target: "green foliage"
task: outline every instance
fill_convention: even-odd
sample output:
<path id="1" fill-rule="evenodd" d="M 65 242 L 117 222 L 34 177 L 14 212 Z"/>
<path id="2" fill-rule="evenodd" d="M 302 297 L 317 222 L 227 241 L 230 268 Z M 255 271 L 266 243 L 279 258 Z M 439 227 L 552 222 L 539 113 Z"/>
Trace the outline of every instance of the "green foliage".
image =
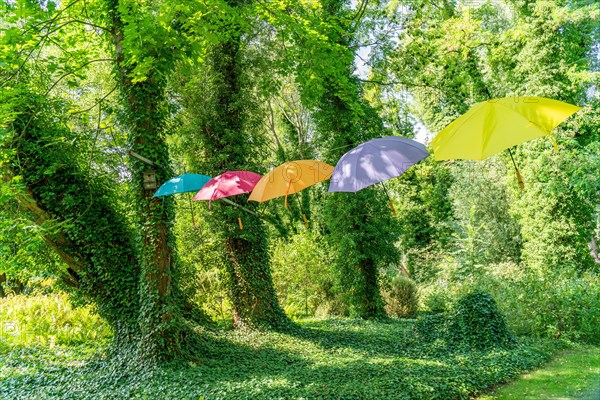
<path id="1" fill-rule="evenodd" d="M 596 344 L 600 343 L 600 334 L 597 328 L 597 322 L 600 317 L 600 279 L 597 274 L 587 273 L 581 276 L 569 271 L 546 272 L 524 271 L 521 267 L 511 264 L 502 264 L 489 267 L 490 273 L 481 278 L 480 285 L 497 299 L 500 310 L 506 317 L 508 325 L 516 334 L 540 337 L 561 337 Z"/>
<path id="2" fill-rule="evenodd" d="M 393 192 L 394 204 L 397 214 L 396 218 L 399 224 L 398 245 L 402 253 L 402 263 L 412 279 L 418 282 L 426 281 L 434 277 L 440 253 L 446 251 L 451 241 L 453 212 L 452 203 L 449 192 L 453 182 L 453 177 L 449 168 L 441 163 L 436 163 L 431 159 L 427 159 L 411 168 L 398 179 L 390 181 L 389 186 Z"/>
<path id="3" fill-rule="evenodd" d="M 509 347 L 515 344 L 515 340 L 513 335 L 507 327 L 504 318 L 498 309 L 495 301 L 488 293 L 478 290 L 473 290 L 459 299 L 455 308 L 452 312 L 451 320 L 448 326 L 448 331 L 451 338 L 454 342 L 467 345 L 479 349 L 487 349 L 495 347 Z"/>
<path id="4" fill-rule="evenodd" d="M 20 191 L 14 191 L 9 189 L 5 192 L 8 196 L 6 202 L 0 206 L 0 275 L 5 274 L 7 278 L 25 283 L 32 279 L 54 277 L 60 275 L 60 271 L 64 268 L 52 248 L 45 243 L 43 239 L 44 230 L 40 227 L 33 224 L 19 211 L 18 203 L 13 196 Z"/>
<path id="5" fill-rule="evenodd" d="M 186 109 L 178 118 L 186 118 L 180 130 L 181 138 L 202 145 L 197 147 L 186 145 L 179 154 L 192 169 L 214 176 L 227 170 L 246 170 L 262 172 L 264 168 L 260 155 L 264 148 L 264 135 L 257 127 L 262 120 L 257 114 L 256 83 L 250 67 L 252 61 L 244 50 L 248 39 L 243 33 L 242 16 L 247 10 L 245 2 L 231 2 L 228 6 L 237 17 L 225 22 L 221 28 L 228 31 L 229 35 L 220 43 L 210 46 L 206 64 L 195 65 L 197 69 L 193 71 L 182 70 L 178 87 L 182 104 Z M 215 238 L 223 247 L 220 251 L 224 261 L 224 280 L 233 310 L 235 326 L 246 327 L 283 328 L 289 326 L 289 321 L 280 307 L 274 290 L 270 268 L 267 233 L 256 202 L 243 205 L 251 212 L 217 201 L 202 216 Z M 237 201 L 246 202 L 248 195 L 238 196 Z M 240 218 L 243 222 L 244 229 L 240 229 L 238 223 Z M 197 107 L 201 102 L 204 107 Z"/>
<path id="6" fill-rule="evenodd" d="M 453 166 L 453 183 L 449 193 L 452 199 L 455 225 L 455 244 L 456 250 L 453 255 L 457 262 L 467 269 L 473 270 L 477 265 L 492 264 L 507 261 L 519 262 L 521 245 L 520 226 L 510 211 L 511 204 L 509 194 L 504 182 L 504 176 L 509 175 L 512 181 L 511 171 L 506 171 L 505 163 L 493 158 L 482 162 L 461 162 Z"/>
<path id="7" fill-rule="evenodd" d="M 13 126 L 15 139 L 12 144 L 20 158 L 11 164 L 12 170 L 21 175 L 30 192 L 28 194 L 42 209 L 31 206 L 29 210 L 31 218 L 41 226 L 47 239 L 68 263 L 69 270 L 62 270 L 67 283 L 77 289 L 74 294 L 84 301 L 95 301 L 100 314 L 110 322 L 120 338 L 127 341 L 136 324 L 138 279 L 139 266 L 136 262 L 131 241 L 131 234 L 123 216 L 112 208 L 109 200 L 117 196 L 110 179 L 91 176 L 76 164 L 78 148 L 69 143 L 71 133 L 59 125 L 61 105 L 42 102 L 39 97 L 29 95 L 30 107 L 38 107 L 35 114 L 31 108 L 22 109 Z M 46 213 L 53 216 L 55 220 L 48 220 Z"/>
<path id="8" fill-rule="evenodd" d="M 326 241 L 318 232 L 306 231 L 293 236 L 287 240 L 283 239 L 272 242 L 273 277 L 277 294 L 286 314 L 294 318 L 321 315 L 335 314 L 335 299 L 332 290 L 333 285 L 332 264 L 332 258 Z"/>
<path id="9" fill-rule="evenodd" d="M 18 348 L 0 354 L 0 397 L 15 399 L 37 398 L 44 399 L 111 399 L 117 398 L 239 399 L 308 398 L 339 399 L 367 398 L 388 399 L 467 399 L 539 365 L 564 345 L 555 341 L 525 341 L 520 347 L 509 349 L 455 351 L 432 340 L 431 336 L 424 338 L 418 336 L 415 329 L 416 322 L 411 320 L 391 320 L 384 322 L 357 320 L 334 319 L 326 321 L 304 321 L 298 330 L 290 334 L 270 332 L 206 332 L 202 347 L 204 355 L 201 361 L 182 363 L 149 371 L 138 367 L 126 369 L 106 361 L 101 348 L 62 348 L 52 351 L 41 348 Z M 89 358 L 95 350 L 98 357 Z"/>
<path id="10" fill-rule="evenodd" d="M 516 200 L 512 205 L 514 214 L 518 216 L 522 225 L 523 247 L 523 257 L 526 264 L 541 271 L 577 270 L 582 271 L 593 269 L 595 264 L 590 256 L 588 246 L 596 228 L 595 216 L 599 202 L 599 180 L 594 176 L 600 164 L 600 157 L 597 149 L 599 137 L 596 131 L 600 117 L 596 99 L 590 108 L 584 109 L 558 132 L 561 150 L 557 152 L 552 151 L 538 141 L 523 146 L 520 152 L 522 159 L 527 160 L 523 167 L 523 177 L 529 183 L 525 192 L 515 194 Z"/>
<path id="11" fill-rule="evenodd" d="M 380 297 L 378 285 L 378 270 L 387 266 L 398 262 L 398 251 L 393 242 L 398 227 L 391 218 L 391 213 L 385 201 L 385 195 L 373 188 L 355 193 L 338 193 L 328 198 L 324 211 L 324 221 L 330 248 L 334 250 L 334 272 L 335 282 L 334 291 L 347 307 L 346 313 L 352 316 L 373 317 L 383 313 L 383 303 Z"/>
<path id="12" fill-rule="evenodd" d="M 364 99 L 360 82 L 352 73 L 354 55 L 351 48 L 356 39 L 352 21 L 352 12 L 344 1 L 324 1 L 318 14 L 324 23 L 318 25 L 318 31 L 321 36 L 320 41 L 312 42 L 311 50 L 298 55 L 298 65 L 295 71 L 303 102 L 311 108 L 317 132 L 316 138 L 321 148 L 321 158 L 331 164 L 336 164 L 340 157 L 351 148 L 369 139 L 382 136 L 386 131 L 381 120 L 374 109 Z M 397 263 L 399 256 L 395 243 L 398 232 L 398 225 L 387 207 L 387 199 L 384 192 L 373 187 L 356 193 L 332 193 L 324 200 L 322 226 L 334 253 L 335 292 L 347 307 L 346 313 L 351 316 L 376 317 L 383 314 L 383 306 L 378 285 L 378 271 L 388 265 Z M 361 17 L 360 13 L 353 17 Z"/>
<path id="13" fill-rule="evenodd" d="M 423 306 L 426 310 L 437 312 L 452 310 L 460 298 L 475 287 L 491 294 L 496 301 L 499 310 L 505 318 L 508 328 L 520 336 L 563 338 L 597 344 L 599 340 L 598 331 L 596 327 L 599 315 L 600 282 L 597 274 L 589 272 L 579 276 L 575 271 L 543 272 L 528 269 L 515 263 L 501 263 L 485 267 L 475 276 L 461 277 L 456 280 L 450 279 L 453 275 L 446 271 L 456 266 L 446 266 L 444 277 L 430 283 L 422 289 L 421 297 Z"/>
<path id="14" fill-rule="evenodd" d="M 449 310 L 449 305 L 451 301 L 450 297 L 447 291 L 443 290 L 437 290 L 431 287 L 427 287 L 421 290 L 420 295 L 421 303 L 425 311 L 436 313 L 441 313 L 445 312 Z"/>
<path id="15" fill-rule="evenodd" d="M 418 309 L 419 300 L 417 286 L 412 280 L 400 274 L 390 279 L 392 280 L 386 285 L 382 285 L 382 296 L 385 303 L 385 310 L 389 316 L 405 318 L 409 318 L 414 317 Z"/>
<path id="16" fill-rule="evenodd" d="M 208 356 L 206 364 L 121 377 L 101 360 L 84 371 L 64 366 L 50 385 L 45 379 L 57 370 L 21 367 L 31 354 L 24 350 L 9 367 L 8 397 L 54 386 L 40 397 L 83 397 L 100 392 L 102 397 L 356 397 L 466 398 L 541 361 L 526 348 L 481 350 L 448 346 L 464 340 L 473 347 L 511 343 L 492 300 L 482 294 L 461 298 L 473 286 L 493 294 L 510 327 L 520 334 L 598 342 L 599 270 L 586 247 L 600 230 L 600 155 L 597 46 L 600 35 L 600 9 L 595 2 L 493 1 L 477 6 L 463 2 L 392 1 L 355 3 L 340 0 L 263 2 L 239 0 L 209 2 L 105 0 L 59 4 L 19 0 L 0 3 L 0 166 L 4 182 L 0 189 L 0 270 L 11 279 L 61 278 L 77 302 L 92 302 L 114 332 L 115 343 L 121 345 L 121 360 L 139 355 L 158 361 L 189 351 L 195 360 Z M 144 174 L 151 166 L 125 155 L 130 149 L 153 161 L 159 184 L 186 168 L 213 175 L 232 168 L 265 172 L 272 163 L 298 158 L 319 158 L 333 164 L 350 148 L 371 138 L 393 134 L 414 137 L 416 129 L 435 133 L 477 101 L 509 95 L 542 95 L 588 106 L 556 132 L 560 151 L 552 152 L 549 141 L 539 140 L 517 147 L 515 154 L 527 188 L 517 190 L 508 156 L 502 155 L 483 163 L 425 161 L 388 185 L 398 216 L 387 210 L 387 194 L 378 186 L 353 194 L 327 194 L 318 186 L 298 196 L 311 224 L 305 230 L 295 204 L 283 213 L 271 205 L 246 204 L 247 196 L 235 197 L 251 212 L 219 202 L 196 207 L 197 224 L 186 215 L 190 210 L 170 198 L 154 200 L 144 186 Z M 408 325 L 332 321 L 315 324 L 317 331 L 296 328 L 289 335 L 202 332 L 203 311 L 229 326 L 290 328 L 275 294 L 291 316 L 342 314 L 365 317 L 382 316 L 381 272 L 398 266 L 422 287 L 424 308 L 435 313 L 455 309 L 452 320 L 438 313 Z M 398 277 L 383 289 L 391 314 L 414 313 L 416 297 L 413 283 Z M 59 343 L 74 343 L 88 337 L 84 326 L 56 336 Z M 373 70 L 367 83 L 356 61 L 368 47 Z M 77 392 L 68 372 L 74 372 L 84 388 Z M 53 327 L 42 321 L 39 329 L 67 329 L 63 323 Z M 406 369 L 414 375 L 398 377 Z"/>
<path id="17" fill-rule="evenodd" d="M 12 112 L 8 132 L 12 141 L 5 144 L 17 152 L 4 174 L 23 177 L 24 190 L 17 194 L 23 213 L 38 226 L 44 239 L 60 256 L 65 265 L 60 265 L 62 280 L 79 301 L 95 302 L 100 313 L 113 326 L 116 344 L 134 348 L 141 343 L 141 355 L 149 359 L 161 359 L 178 355 L 179 331 L 177 276 L 168 221 L 172 216 L 170 202 L 162 203 L 159 199 L 150 200 L 153 191 L 143 190 L 143 174 L 148 167 L 137 160 L 125 165 L 121 156 L 130 149 L 151 159 L 158 165 L 156 175 L 159 183 L 171 177 L 162 128 L 165 115 L 163 90 L 166 77 L 154 73 L 169 68 L 173 53 L 151 54 L 156 48 L 143 41 L 131 28 L 156 31 L 159 25 L 148 12 L 143 20 L 135 19 L 136 7 L 117 10 L 120 6 L 113 2 L 94 2 L 89 13 L 86 5 L 75 3 L 58 8 L 38 6 L 24 13 L 20 5 L 11 10 L 6 21 L 24 23 L 27 34 L 22 38 L 1 36 L 8 49 L 19 48 L 19 41 L 27 43 L 28 51 L 2 54 L 11 58 L 11 73 L 4 82 L 19 89 L 18 96 L 3 90 Z M 117 84 L 98 94 L 105 86 L 86 76 L 86 72 L 98 72 L 89 65 L 114 61 L 116 74 L 105 73 L 104 77 L 116 78 Z M 135 49 L 138 44 L 147 50 L 145 61 L 155 57 L 153 64 L 140 61 L 142 72 L 151 75 L 140 79 Z M 119 105 L 105 101 L 117 88 L 123 96 Z M 107 38 L 112 42 L 115 59 L 106 56 Z M 115 113 L 125 136 L 106 125 L 115 123 Z M 121 184 L 118 178 L 132 181 L 131 185 Z M 90 101 L 90 92 L 94 92 L 99 96 Z M 137 225 L 138 231 L 135 235 L 130 225 Z M 14 29 L 9 23 L 1 27 Z M 38 68 L 49 73 L 36 73 Z M 127 135 L 128 143 L 121 141 Z M 115 168 L 114 158 L 119 158 Z"/>
<path id="18" fill-rule="evenodd" d="M 2 324 L 0 331 L 0 343 L 7 346 L 14 347 L 21 346 L 25 347 L 38 345 L 52 347 L 56 345 L 60 346 L 64 345 L 71 346 L 88 343 L 106 343 L 112 336 L 112 331 L 108 323 L 94 312 L 93 308 L 88 306 L 75 308 L 70 307 L 64 292 L 50 296 L 35 296 L 29 297 L 21 295 L 0 299 L 0 320 Z"/>
<path id="19" fill-rule="evenodd" d="M 198 306 L 212 319 L 230 326 L 233 319 L 230 300 L 227 294 L 225 271 L 223 260 L 223 245 L 218 236 L 212 234 L 210 228 L 204 219 L 199 217 L 205 204 L 190 203 L 191 193 L 178 197 L 177 206 L 177 219 L 175 225 L 174 232 L 177 239 L 177 246 L 181 268 L 180 286 L 183 294 L 189 301 Z M 192 222 L 192 212 L 194 216 L 194 222 Z"/>

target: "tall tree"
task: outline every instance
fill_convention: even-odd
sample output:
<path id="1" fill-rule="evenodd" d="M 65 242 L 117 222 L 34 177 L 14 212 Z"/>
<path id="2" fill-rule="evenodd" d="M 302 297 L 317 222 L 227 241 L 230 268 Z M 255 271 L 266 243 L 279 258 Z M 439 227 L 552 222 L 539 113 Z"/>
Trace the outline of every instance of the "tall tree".
<path id="1" fill-rule="evenodd" d="M 304 102 L 312 109 L 317 131 L 316 138 L 320 144 L 324 161 L 335 165 L 341 156 L 353 147 L 367 140 L 385 135 L 386 131 L 375 110 L 364 100 L 361 85 L 354 73 L 354 54 L 352 50 L 356 39 L 356 28 L 360 23 L 366 3 L 360 3 L 356 10 L 352 10 L 346 1 L 322 1 L 318 15 L 319 23 L 314 24 L 322 40 L 315 42 L 316 35 L 302 37 L 296 42 L 298 65 L 296 70 Z M 349 314 L 368 318 L 383 315 L 383 303 L 379 290 L 378 277 L 379 269 L 391 263 L 397 263 L 399 256 L 395 245 L 398 235 L 398 225 L 388 206 L 385 191 L 377 186 L 354 193 L 333 193 L 325 199 L 323 224 L 336 252 L 334 259 L 337 282 L 337 292 L 349 305 Z"/>
<path id="2" fill-rule="evenodd" d="M 262 171 L 261 158 L 262 134 L 259 130 L 261 120 L 257 112 L 258 108 L 253 97 L 253 78 L 247 72 L 251 68 L 244 49 L 251 37 L 249 10 L 250 2 L 243 0 L 232 0 L 227 2 L 222 12 L 228 17 L 220 29 L 222 36 L 208 51 L 206 64 L 198 66 L 191 74 L 184 77 L 186 86 L 183 90 L 183 105 L 194 126 L 194 131 L 185 136 L 190 141 L 196 139 L 202 146 L 191 147 L 187 153 L 187 164 L 195 170 L 214 175 L 230 170 Z M 249 327 L 286 328 L 290 323 L 280 307 L 273 287 L 266 231 L 263 221 L 258 214 L 257 203 L 246 203 L 245 210 L 215 201 L 204 217 L 223 247 L 223 254 L 227 278 L 227 284 L 234 315 L 234 324 L 239 327 Z"/>
<path id="3" fill-rule="evenodd" d="M 80 294 L 96 303 L 101 313 L 114 327 L 116 345 L 126 345 L 134 349 L 140 357 L 154 361 L 173 358 L 181 353 L 181 342 L 187 331 L 183 325 L 181 305 L 185 300 L 177 288 L 177 269 L 171 231 L 173 215 L 171 202 L 151 198 L 156 187 L 147 184 L 149 180 L 159 184 L 172 177 L 164 135 L 166 79 L 175 61 L 182 53 L 183 41 L 175 31 L 180 28 L 178 11 L 159 3 L 151 10 L 126 1 L 108 1 L 93 3 L 94 11 L 85 4 L 75 2 L 56 8 L 53 4 L 46 9 L 24 2 L 9 7 L 8 35 L 2 37 L 7 45 L 2 55 L 10 67 L 2 94 L 7 100 L 3 109 L 3 122 L 9 133 L 6 146 L 14 151 L 7 173 L 23 177 L 24 187 L 16 194 L 21 204 L 35 222 L 44 227 L 44 240 L 55 249 L 67 266 L 66 281 Z M 66 81 L 70 88 L 76 88 L 90 65 L 99 62 L 114 62 L 117 85 L 122 95 L 119 122 L 125 127 L 128 137 L 127 149 L 134 155 L 123 175 L 131 180 L 128 185 L 116 185 L 116 177 L 108 177 L 91 168 L 94 153 L 68 143 L 78 143 L 80 137 L 69 126 L 65 110 L 70 98 L 50 95 L 51 91 Z M 129 210 L 122 210 L 113 186 L 130 193 L 134 204 L 131 214 L 138 234 L 131 230 L 125 216 Z M 106 57 L 102 46 L 111 39 L 114 58 Z M 15 35 L 19 28 L 12 20 L 26 21 L 25 35 Z M 100 104 L 111 94 L 111 90 L 92 107 L 98 106 L 99 122 L 103 114 Z M 47 75 L 38 73 L 38 64 L 46 66 Z M 86 166 L 82 166 L 84 156 L 90 157 Z M 87 46 L 79 46 L 87 35 Z"/>
<path id="4" fill-rule="evenodd" d="M 175 16 L 169 12 L 170 5 L 160 2 L 156 13 L 138 5 L 131 7 L 128 1 L 106 0 L 110 36 L 113 40 L 116 63 L 116 74 L 124 108 L 124 119 L 129 132 L 128 139 L 131 155 L 138 154 L 151 161 L 152 165 L 138 157 L 130 157 L 131 186 L 134 194 L 135 204 L 136 225 L 140 232 L 138 247 L 141 268 L 140 285 L 140 323 L 142 334 L 141 345 L 146 356 L 163 358 L 179 353 L 181 332 L 180 313 L 175 297 L 177 274 L 174 249 L 174 239 L 171 229 L 174 216 L 172 200 L 151 197 L 158 185 L 147 185 L 148 180 L 162 183 L 173 177 L 164 132 L 166 114 L 165 97 L 166 79 L 176 59 L 181 56 L 180 48 L 182 44 L 177 42 L 169 31 L 170 23 L 162 24 L 157 16 L 168 17 L 167 21 L 175 21 Z"/>
<path id="5" fill-rule="evenodd" d="M 599 8 L 597 4 L 534 1 L 523 3 L 507 1 L 478 5 L 466 2 L 448 3 L 444 10 L 423 2 L 406 2 L 407 23 L 396 48 L 382 67 L 384 77 L 410 90 L 417 104 L 416 113 L 432 133 L 436 133 L 454 118 L 465 112 L 471 104 L 496 97 L 515 96 L 515 101 L 520 101 L 519 96 L 544 96 L 578 104 L 585 104 L 587 92 L 598 75 L 590 66 L 591 50 L 598 33 Z M 530 184 L 524 191 L 516 190 L 515 179 L 511 179 L 512 196 L 503 196 L 511 213 L 520 222 L 523 245 L 523 259 L 530 266 L 558 269 L 564 264 L 589 266 L 588 243 L 592 233 L 594 209 L 594 196 L 568 189 L 576 175 L 572 169 L 563 169 L 560 175 L 553 164 L 570 157 L 568 150 L 589 152 L 583 145 L 583 136 L 575 135 L 576 140 L 568 140 L 558 130 L 559 143 L 566 151 L 553 152 L 549 141 L 539 140 L 518 147 L 516 160 Z M 506 169 L 510 177 L 513 170 L 508 154 L 502 154 Z M 585 170 L 593 163 L 577 157 L 579 169 Z M 536 183 L 538 174 L 544 177 L 544 184 Z M 519 243 L 507 243 L 511 249 Z"/>

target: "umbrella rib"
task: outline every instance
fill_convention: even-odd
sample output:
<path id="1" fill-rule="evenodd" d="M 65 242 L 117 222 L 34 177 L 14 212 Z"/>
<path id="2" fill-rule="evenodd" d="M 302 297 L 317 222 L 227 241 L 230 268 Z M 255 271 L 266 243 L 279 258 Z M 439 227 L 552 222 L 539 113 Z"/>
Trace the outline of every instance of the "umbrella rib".
<path id="1" fill-rule="evenodd" d="M 351 166 L 350 176 L 354 176 L 355 178 L 353 181 L 353 185 L 352 189 L 355 194 L 359 189 L 357 189 L 358 181 L 357 176 L 358 178 L 357 170 L 358 172 L 358 163 L 361 157 L 361 151 L 358 151 L 358 154 Z M 352 167 L 354 167 L 354 171 L 352 171 Z M 367 144 L 368 142 L 364 143 Z"/>

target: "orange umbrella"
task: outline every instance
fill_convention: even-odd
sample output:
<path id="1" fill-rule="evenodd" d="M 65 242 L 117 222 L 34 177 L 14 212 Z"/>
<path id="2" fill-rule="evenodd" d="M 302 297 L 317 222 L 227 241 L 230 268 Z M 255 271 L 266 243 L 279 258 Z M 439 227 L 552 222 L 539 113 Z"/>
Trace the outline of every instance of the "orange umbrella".
<path id="1" fill-rule="evenodd" d="M 298 160 L 287 162 L 275 168 L 261 178 L 250 195 L 249 200 L 263 202 L 275 198 L 285 196 L 284 204 L 287 208 L 287 196 L 300 191 L 312 185 L 330 178 L 333 171 L 333 166 L 317 160 Z"/>

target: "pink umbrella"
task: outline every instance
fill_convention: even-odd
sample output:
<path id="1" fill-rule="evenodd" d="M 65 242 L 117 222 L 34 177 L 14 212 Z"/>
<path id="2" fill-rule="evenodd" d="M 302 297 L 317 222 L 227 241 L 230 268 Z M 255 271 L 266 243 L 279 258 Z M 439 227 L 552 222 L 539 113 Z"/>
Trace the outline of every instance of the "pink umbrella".
<path id="1" fill-rule="evenodd" d="M 206 200 L 211 201 L 235 195 L 251 192 L 257 183 L 261 178 L 261 175 L 248 171 L 228 171 L 209 180 L 195 196 L 192 200 Z"/>
<path id="2" fill-rule="evenodd" d="M 231 204 L 240 208 L 244 208 L 235 203 L 223 198 L 235 195 L 251 192 L 262 177 L 256 173 L 248 171 L 228 171 L 213 178 L 206 183 L 198 193 L 194 196 L 193 200 L 208 200 L 210 209 L 210 202 L 214 200 L 221 199 Z M 240 229 L 243 229 L 242 220 L 238 218 Z"/>

